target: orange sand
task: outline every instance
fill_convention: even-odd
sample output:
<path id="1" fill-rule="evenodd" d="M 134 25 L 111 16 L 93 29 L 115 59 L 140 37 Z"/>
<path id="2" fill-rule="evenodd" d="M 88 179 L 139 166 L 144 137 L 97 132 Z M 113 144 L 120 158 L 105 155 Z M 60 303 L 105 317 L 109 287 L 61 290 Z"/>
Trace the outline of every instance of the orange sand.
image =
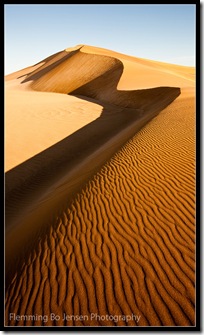
<path id="1" fill-rule="evenodd" d="M 81 45 L 61 52 L 48 58 L 37 65 L 8 76 L 6 86 L 6 202 L 6 325 L 99 326 L 186 326 L 195 324 L 195 251 L 195 134 L 194 69 L 135 58 L 99 48 Z M 48 315 L 48 321 L 36 320 L 9 320 L 9 312 L 21 315 Z M 88 317 L 82 320 L 63 320 L 64 313 L 68 315 L 83 315 Z M 91 318 L 92 313 L 99 315 L 114 315 L 116 320 Z M 138 319 L 124 320 L 120 316 L 137 315 Z M 60 315 L 60 321 L 51 320 L 50 313 Z"/>

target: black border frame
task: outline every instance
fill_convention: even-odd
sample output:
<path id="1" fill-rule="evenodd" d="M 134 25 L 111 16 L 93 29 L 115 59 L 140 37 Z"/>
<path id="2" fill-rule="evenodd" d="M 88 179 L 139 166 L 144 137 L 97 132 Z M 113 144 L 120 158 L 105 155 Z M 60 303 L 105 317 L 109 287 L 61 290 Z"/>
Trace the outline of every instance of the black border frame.
<path id="1" fill-rule="evenodd" d="M 202 148 L 201 144 L 203 135 L 201 127 L 202 121 L 202 103 L 201 98 L 203 90 L 200 75 L 203 67 L 201 51 L 202 39 L 202 5 L 200 1 L 194 0 L 187 3 L 177 2 L 173 1 L 164 3 L 158 3 L 160 2 L 153 3 L 149 1 L 134 4 L 130 3 L 124 5 L 140 5 L 138 4 L 147 5 L 155 5 L 159 4 L 167 5 L 171 4 L 178 5 L 196 5 L 196 76 L 196 326 L 151 326 L 147 327 L 137 326 L 123 326 L 119 327 L 101 326 L 97 327 L 93 326 L 66 326 L 41 327 L 37 326 L 5 326 L 4 321 L 4 295 L 1 289 L 2 301 L 2 308 L 0 328 L 3 332 L 39 332 L 56 332 L 60 331 L 71 332 L 88 332 L 92 331 L 97 332 L 117 332 L 155 332 L 166 332 L 171 333 L 172 331 L 181 332 L 201 332 L 201 297 L 202 293 L 201 280 L 201 253 L 203 250 L 203 246 L 201 245 L 202 227 L 201 222 L 202 212 L 201 203 L 200 203 L 202 195 L 201 188 L 201 180 L 202 156 L 201 152 Z M 11 1 L 11 3 L 4 3 L 2 12 L 4 22 L 4 9 L 5 5 L 19 5 Z M 72 4 L 62 4 L 65 5 L 101 5 L 101 3 L 97 4 L 78 4 L 74 3 Z M 118 4 L 111 4 L 102 4 L 105 5 L 119 5 Z M 50 5 L 41 3 L 37 5 Z M 3 283 L 2 287 L 4 287 L 4 277 L 3 279 Z M 3 34 L 4 39 L 5 41 L 5 36 Z"/>

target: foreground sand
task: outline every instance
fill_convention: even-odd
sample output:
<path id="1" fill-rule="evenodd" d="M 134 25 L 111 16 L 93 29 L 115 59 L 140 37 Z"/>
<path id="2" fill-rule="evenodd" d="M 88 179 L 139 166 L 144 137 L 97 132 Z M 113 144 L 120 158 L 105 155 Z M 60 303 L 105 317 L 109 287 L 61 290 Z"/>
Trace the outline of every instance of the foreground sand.
<path id="1" fill-rule="evenodd" d="M 174 76 L 174 88 L 144 90 L 118 94 L 113 87 L 102 91 L 104 80 L 107 84 L 107 77 L 103 77 L 93 85 L 89 82 L 85 83 L 83 88 L 77 88 L 77 94 L 87 96 L 87 92 L 93 92 L 88 100 L 67 96 L 71 103 L 85 103 L 88 111 L 92 104 L 99 114 L 102 105 L 102 115 L 88 126 L 54 146 L 7 172 L 7 220 L 6 323 L 10 325 L 95 325 L 182 326 L 195 325 L 195 284 L 195 110 L 193 80 L 183 73 L 180 79 L 181 95 L 176 85 L 178 78 Z M 26 81 L 25 94 L 39 94 L 43 100 L 49 94 L 62 97 L 61 86 L 48 80 L 49 71 L 43 81 L 33 77 L 32 85 L 44 90 L 57 90 L 58 94 L 52 93 L 32 92 Z M 20 315 L 35 315 L 34 320 L 15 320 L 9 317 L 11 312 Z M 107 59 L 109 75 L 111 66 L 120 73 L 120 63 Z M 82 315 L 87 317 L 80 321 L 76 319 L 63 320 L 64 313 L 68 315 Z M 59 314 L 59 321 L 51 320 L 50 313 Z M 131 316 L 138 316 L 129 320 L 120 320 L 122 315 Z M 115 315 L 115 320 L 99 318 L 106 315 Z M 39 319 L 41 315 L 48 316 L 44 321 Z M 123 105 L 128 96 L 128 104 Z M 92 318 L 91 313 L 99 315 Z M 155 75 L 150 81 L 156 81 Z"/>

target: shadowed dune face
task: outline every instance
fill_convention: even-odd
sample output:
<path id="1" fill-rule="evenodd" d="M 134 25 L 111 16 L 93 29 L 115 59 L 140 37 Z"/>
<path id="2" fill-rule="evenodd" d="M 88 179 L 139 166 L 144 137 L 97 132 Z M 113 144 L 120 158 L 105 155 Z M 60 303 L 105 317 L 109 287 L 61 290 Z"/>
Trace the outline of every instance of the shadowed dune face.
<path id="1" fill-rule="evenodd" d="M 47 68 L 47 70 L 51 69 L 51 65 L 54 63 L 55 64 L 60 62 L 60 60 L 65 58 L 69 57 L 69 53 L 68 53 L 65 51 L 61 51 L 59 52 L 54 54 L 46 58 L 40 62 L 34 65 L 7 75 L 5 78 L 6 81 L 9 81 L 14 79 L 18 79 L 23 77 L 25 76 L 29 77 L 31 73 L 32 74 L 31 76 L 32 78 L 36 78 L 40 76 L 41 75 L 43 70 L 44 70 L 44 74 L 46 72 L 48 72 L 44 69 Z M 38 76 L 36 77 L 33 76 L 37 73 L 38 73 Z M 24 82 L 23 80 L 22 83 Z"/>
<path id="2" fill-rule="evenodd" d="M 50 65 L 46 63 L 44 67 L 36 70 L 35 73 L 32 73 L 25 78 L 22 83 L 29 81 L 34 81 L 30 84 L 32 88 L 39 91 L 44 91 L 60 93 L 69 93 L 75 90 L 79 87 L 100 76 L 112 69 L 113 71 L 120 66 L 122 72 L 122 64 L 119 60 L 109 57 L 97 55 L 93 55 L 82 53 L 78 50 L 69 53 L 63 52 L 60 60 L 57 59 Z"/>
<path id="3" fill-rule="evenodd" d="M 49 57 L 44 60 L 44 64 L 39 68 L 35 70 L 30 73 L 28 73 L 26 78 L 22 81 L 22 84 L 27 82 L 28 81 L 36 81 L 40 78 L 45 76 L 45 79 L 49 72 L 58 67 L 60 68 L 58 69 L 60 72 L 61 66 L 59 65 L 64 64 L 66 67 L 67 61 L 67 60 L 75 54 L 78 53 L 78 50 L 73 51 L 68 53 L 66 51 L 62 51 Z M 60 93 L 65 93 L 63 92 L 57 92 Z"/>
<path id="4" fill-rule="evenodd" d="M 149 89 L 132 91 L 120 91 L 116 89 L 123 72 L 123 63 L 119 60 L 112 57 L 89 54 L 75 50 L 68 54 L 62 53 L 53 61 L 51 65 L 46 62 L 46 64 L 29 75 L 24 79 L 22 83 L 32 81 L 31 86 L 35 90 L 70 94 L 83 96 L 95 99 L 99 101 L 99 103 L 109 103 L 117 106 L 130 108 L 143 109 L 152 107 L 154 109 L 156 103 L 160 109 L 166 107 L 172 100 L 178 96 L 179 92 L 179 88 L 175 88 L 161 87 Z"/>

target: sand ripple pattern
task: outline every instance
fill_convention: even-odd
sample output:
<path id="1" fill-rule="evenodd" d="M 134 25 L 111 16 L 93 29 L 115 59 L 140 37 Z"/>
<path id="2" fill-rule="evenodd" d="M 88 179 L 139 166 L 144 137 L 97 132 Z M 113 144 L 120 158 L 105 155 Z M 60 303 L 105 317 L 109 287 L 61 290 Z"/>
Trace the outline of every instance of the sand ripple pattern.
<path id="1" fill-rule="evenodd" d="M 189 326 L 196 324 L 194 311 L 195 299 L 194 285 L 195 281 L 195 255 L 194 251 L 195 233 L 195 147 L 194 112 L 193 99 L 183 99 L 179 97 L 175 102 L 161 113 L 128 142 L 94 177 L 66 210 L 57 219 L 44 239 L 40 239 L 36 248 L 13 279 L 6 295 L 6 302 L 7 321 L 9 325 L 78 326 Z M 49 315 L 53 313 L 60 316 L 60 321 L 52 321 L 49 317 L 46 323 L 40 320 L 32 320 L 9 321 L 10 312 L 22 315 Z M 140 316 L 139 320 L 109 320 L 91 319 L 91 313 L 113 316 L 130 315 Z M 87 315 L 89 320 L 63 320 L 64 313 L 68 315 Z"/>

